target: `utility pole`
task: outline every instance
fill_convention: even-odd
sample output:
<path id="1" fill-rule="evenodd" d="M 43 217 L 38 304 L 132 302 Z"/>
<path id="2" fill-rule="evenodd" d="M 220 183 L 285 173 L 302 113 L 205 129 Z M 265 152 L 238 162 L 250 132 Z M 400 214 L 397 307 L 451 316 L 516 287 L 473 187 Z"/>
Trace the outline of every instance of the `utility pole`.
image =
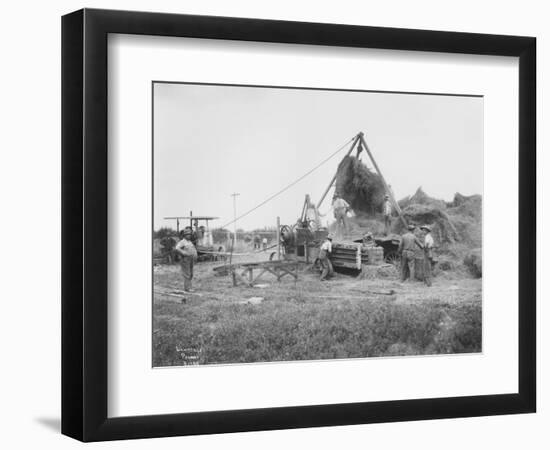
<path id="1" fill-rule="evenodd" d="M 234 248 L 237 242 L 237 223 L 236 225 L 237 219 L 236 201 L 236 197 L 240 195 L 239 193 L 234 193 L 230 195 L 233 197 L 234 221 L 234 223 L 233 221 L 234 227 L 233 246 Z"/>

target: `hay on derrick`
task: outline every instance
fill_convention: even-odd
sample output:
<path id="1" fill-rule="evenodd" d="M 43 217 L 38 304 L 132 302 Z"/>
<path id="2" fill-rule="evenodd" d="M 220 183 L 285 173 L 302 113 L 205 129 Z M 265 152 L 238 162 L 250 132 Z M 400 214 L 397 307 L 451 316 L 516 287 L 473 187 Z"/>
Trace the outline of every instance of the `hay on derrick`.
<path id="1" fill-rule="evenodd" d="M 346 156 L 341 162 L 338 167 L 335 186 L 335 192 L 348 202 L 357 215 L 373 215 L 381 209 L 384 200 L 385 190 L 384 184 L 380 176 L 376 173 L 372 171 L 362 162 L 353 156 Z"/>

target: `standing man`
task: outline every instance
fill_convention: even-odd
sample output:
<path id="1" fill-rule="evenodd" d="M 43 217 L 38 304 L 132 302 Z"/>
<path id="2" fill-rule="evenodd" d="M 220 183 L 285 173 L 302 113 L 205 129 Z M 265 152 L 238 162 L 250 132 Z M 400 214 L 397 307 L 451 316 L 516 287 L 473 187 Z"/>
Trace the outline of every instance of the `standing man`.
<path id="1" fill-rule="evenodd" d="M 345 200 L 335 193 L 333 199 L 332 205 L 334 212 L 334 216 L 336 220 L 338 229 L 342 229 L 345 234 L 348 230 L 348 219 L 347 214 L 351 209 L 349 204 Z"/>
<path id="2" fill-rule="evenodd" d="M 262 243 L 263 251 L 265 252 L 267 249 L 268 244 L 268 240 L 267 237 L 265 237 L 262 239 Z"/>
<path id="3" fill-rule="evenodd" d="M 331 277 L 334 273 L 333 267 L 331 262 L 329 258 L 329 254 L 331 254 L 332 250 L 332 241 L 333 237 L 329 234 L 323 243 L 320 248 L 319 256 L 319 260 L 321 264 L 322 270 L 320 281 L 325 281 L 327 277 Z"/>
<path id="4" fill-rule="evenodd" d="M 383 209 L 384 220 L 385 228 L 385 234 L 386 236 L 390 233 L 391 229 L 391 224 L 392 206 L 387 193 L 384 198 Z"/>
<path id="5" fill-rule="evenodd" d="M 402 237 L 398 248 L 398 252 L 401 256 L 401 281 L 404 282 L 407 278 L 412 277 L 414 270 L 414 259 L 416 246 L 422 249 L 423 246 L 413 233 L 415 229 L 415 225 L 409 224 L 408 226 L 408 230 Z"/>
<path id="6" fill-rule="evenodd" d="M 261 238 L 259 234 L 255 234 L 254 239 L 253 237 L 254 247 L 255 251 L 257 249 L 259 250 L 260 248 Z"/>
<path id="7" fill-rule="evenodd" d="M 175 250 L 180 256 L 180 262 L 182 273 L 184 280 L 184 292 L 193 292 L 192 286 L 193 270 L 194 263 L 197 258 L 197 252 L 195 247 L 191 240 L 193 234 L 191 230 L 186 228 L 181 232 L 182 238 L 176 245 Z"/>
<path id="8" fill-rule="evenodd" d="M 432 273 L 433 251 L 434 241 L 431 232 L 431 226 L 425 225 L 419 228 L 424 232 L 424 281 L 429 288 L 432 284 Z"/>

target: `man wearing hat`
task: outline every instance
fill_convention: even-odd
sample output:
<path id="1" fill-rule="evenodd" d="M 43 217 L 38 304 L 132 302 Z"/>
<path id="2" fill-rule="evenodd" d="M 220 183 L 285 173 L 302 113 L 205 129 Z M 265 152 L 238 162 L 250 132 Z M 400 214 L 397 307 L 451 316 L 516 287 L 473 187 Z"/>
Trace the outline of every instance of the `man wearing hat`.
<path id="1" fill-rule="evenodd" d="M 363 246 L 366 247 L 372 247 L 376 246 L 372 232 L 367 232 L 363 235 L 362 242 Z"/>
<path id="2" fill-rule="evenodd" d="M 176 244 L 175 249 L 180 256 L 180 264 L 184 281 L 184 291 L 188 292 L 192 292 L 192 287 L 193 269 L 194 263 L 197 258 L 197 252 L 195 246 L 192 241 L 193 233 L 191 229 L 186 228 L 181 233 L 181 240 Z"/>
<path id="3" fill-rule="evenodd" d="M 431 227 L 427 225 L 424 225 L 419 228 L 424 232 L 424 281 L 427 286 L 432 286 L 432 272 L 433 250 L 434 242 L 433 238 L 431 234 Z"/>
<path id="4" fill-rule="evenodd" d="M 327 277 L 333 276 L 334 272 L 331 262 L 328 255 L 332 252 L 332 241 L 333 237 L 330 233 L 323 243 L 320 248 L 319 256 L 318 257 L 321 264 L 322 270 L 320 280 L 325 281 Z"/>
<path id="5" fill-rule="evenodd" d="M 345 199 L 341 198 L 339 194 L 335 193 L 333 197 L 332 205 L 334 213 L 334 216 L 336 220 L 338 229 L 342 230 L 344 234 L 348 231 L 349 227 L 347 213 L 351 211 L 351 207 Z"/>
<path id="6" fill-rule="evenodd" d="M 384 220 L 385 228 L 385 234 L 386 236 L 390 233 L 391 229 L 391 222 L 392 208 L 391 203 L 389 199 L 389 195 L 387 193 L 384 198 L 383 209 Z"/>
<path id="7" fill-rule="evenodd" d="M 423 249 L 423 246 L 413 232 L 417 228 L 412 224 L 408 224 L 408 230 L 402 237 L 398 248 L 398 252 L 401 257 L 401 281 L 404 282 L 407 278 L 412 277 L 414 270 L 414 261 L 416 246 Z"/>

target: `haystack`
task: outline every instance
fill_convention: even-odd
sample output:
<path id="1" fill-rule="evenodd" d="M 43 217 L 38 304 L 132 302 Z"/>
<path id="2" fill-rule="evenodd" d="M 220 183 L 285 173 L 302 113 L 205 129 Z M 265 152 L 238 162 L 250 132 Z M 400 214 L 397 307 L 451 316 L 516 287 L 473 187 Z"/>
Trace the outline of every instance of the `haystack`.
<path id="1" fill-rule="evenodd" d="M 398 202 L 402 210 L 404 216 L 407 222 L 417 225 L 431 225 L 434 238 L 437 242 L 442 243 L 453 244 L 461 239 L 460 235 L 447 211 L 446 203 L 442 200 L 436 199 L 429 196 L 419 187 L 413 196 L 404 198 Z M 400 232 L 404 231 L 403 224 L 397 223 Z"/>
<path id="2" fill-rule="evenodd" d="M 398 202 L 399 206 L 403 209 L 411 205 L 417 204 L 428 205 L 434 208 L 442 210 L 446 209 L 446 203 L 442 200 L 431 197 L 425 193 L 420 186 L 416 191 L 414 195 L 405 197 Z"/>
<path id="3" fill-rule="evenodd" d="M 411 223 L 419 226 L 426 224 L 431 225 L 432 229 L 432 235 L 437 242 L 444 243 L 454 243 L 461 240 L 458 232 L 445 210 L 430 205 L 416 204 L 411 204 L 402 211 L 407 223 Z M 402 224 L 398 223 L 401 227 L 404 228 Z"/>

